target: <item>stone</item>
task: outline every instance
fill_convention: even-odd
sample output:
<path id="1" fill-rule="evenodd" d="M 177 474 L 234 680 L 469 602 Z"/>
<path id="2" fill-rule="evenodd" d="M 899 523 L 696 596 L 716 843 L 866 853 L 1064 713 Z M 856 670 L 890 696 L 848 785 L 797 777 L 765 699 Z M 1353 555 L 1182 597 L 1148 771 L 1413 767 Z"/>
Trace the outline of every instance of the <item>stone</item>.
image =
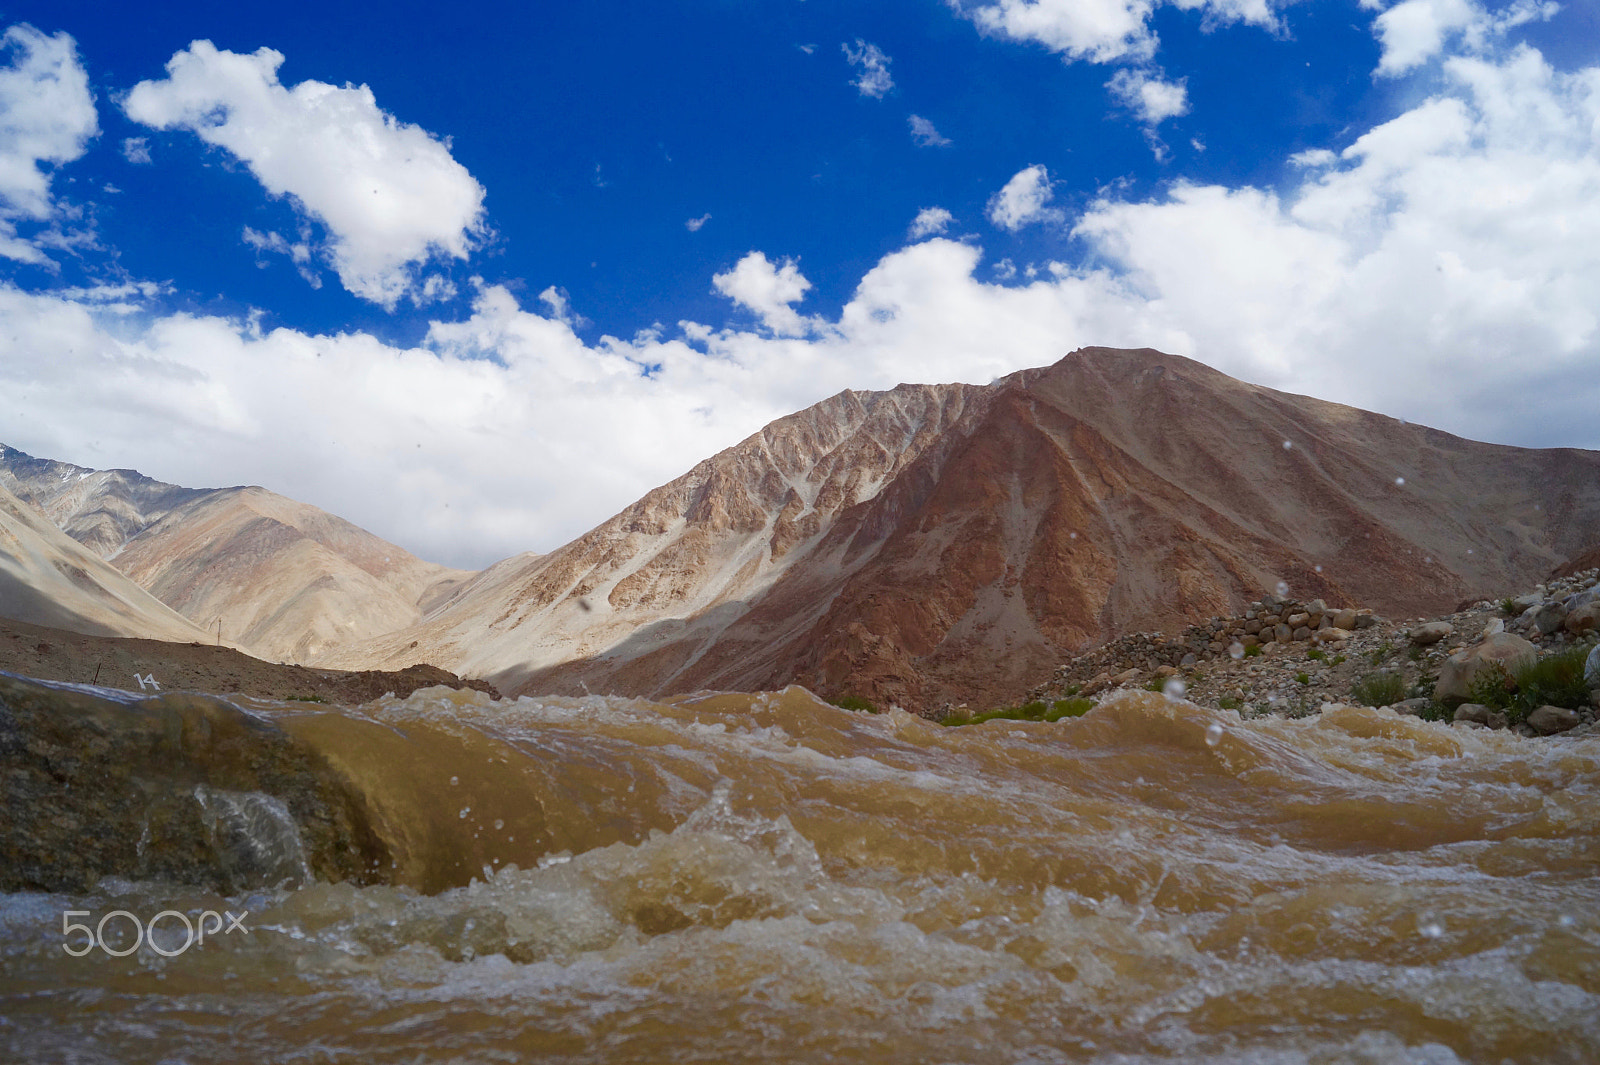
<path id="1" fill-rule="evenodd" d="M 1154 670 L 1156 674 L 1163 677 L 1169 677 L 1178 673 L 1177 669 L 1170 665 L 1162 664 Z"/>
<path id="2" fill-rule="evenodd" d="M 1244 633 L 1253 635 L 1261 632 L 1263 627 L 1262 621 L 1257 620 L 1250 620 L 1244 625 L 1243 629 Z"/>
<path id="3" fill-rule="evenodd" d="M 1350 637 L 1351 632 L 1339 627 L 1329 627 L 1321 629 L 1314 633 L 1312 638 L 1314 642 L 1325 645 L 1344 640 Z"/>
<path id="4" fill-rule="evenodd" d="M 1109 673 L 1101 672 L 1091 679 L 1078 694 L 1085 696 L 1094 695 L 1110 686 L 1111 680 Z"/>
<path id="5" fill-rule="evenodd" d="M 1546 635 L 1552 634 L 1561 628 L 1567 613 L 1566 609 L 1561 603 L 1551 602 L 1539 608 L 1534 615 L 1533 622 L 1541 634 Z"/>
<path id="6" fill-rule="evenodd" d="M 1600 601 L 1590 601 L 1578 606 L 1567 614 L 1563 623 L 1567 631 L 1575 635 L 1588 633 L 1600 627 Z"/>
<path id="7" fill-rule="evenodd" d="M 1245 634 L 1239 641 L 1242 646 L 1247 649 L 1255 646 L 1259 646 L 1261 642 L 1257 636 L 1249 634 Z"/>
<path id="8" fill-rule="evenodd" d="M 1480 643 L 1466 650 L 1449 656 L 1443 664 L 1434 691 L 1434 698 L 1440 700 L 1455 698 L 1464 699 L 1470 697 L 1470 688 L 1479 671 L 1493 663 L 1503 666 L 1510 673 L 1531 664 L 1537 660 L 1537 650 L 1532 643 L 1514 634 L 1500 633 L 1487 637 Z"/>
<path id="9" fill-rule="evenodd" d="M 1487 705 L 1467 702 L 1458 706 L 1453 715 L 1453 721 L 1471 721 L 1487 726 L 1489 722 L 1489 716 L 1492 711 Z"/>
<path id="10" fill-rule="evenodd" d="M 1312 634 L 1312 630 L 1307 625 L 1302 625 L 1293 630 L 1292 637 L 1294 641 L 1302 641 L 1309 640 Z"/>
<path id="11" fill-rule="evenodd" d="M 1538 593 L 1529 593 L 1512 599 L 1512 604 L 1519 612 L 1524 611 L 1541 603 L 1542 601 L 1542 595 Z"/>
<path id="12" fill-rule="evenodd" d="M 1453 626 L 1449 622 L 1439 621 L 1431 621 L 1415 627 L 1410 631 L 1410 641 L 1417 646 L 1430 646 L 1439 642 L 1454 632 Z"/>
<path id="13" fill-rule="evenodd" d="M 1281 622 L 1274 627 L 1273 635 L 1276 642 L 1286 644 L 1292 641 L 1293 631 L 1287 624 Z"/>
<path id="14" fill-rule="evenodd" d="M 1561 733 L 1576 727 L 1580 722 L 1579 716 L 1575 710 L 1548 705 L 1544 705 L 1533 711 L 1527 719 L 1527 724 L 1538 734 L 1546 736 Z"/>
<path id="15" fill-rule="evenodd" d="M 1324 614 L 1328 612 L 1325 602 L 1322 598 L 1314 598 L 1307 606 L 1308 612 L 1315 614 Z"/>
<path id="16" fill-rule="evenodd" d="M 1360 630 L 1373 627 L 1379 624 L 1380 619 L 1377 615 L 1369 613 L 1358 613 L 1354 622 L 1354 628 Z"/>
<path id="17" fill-rule="evenodd" d="M 1336 611 L 1332 614 L 1332 623 L 1334 627 L 1346 630 L 1353 630 L 1356 625 L 1357 613 L 1354 609 L 1347 608 Z"/>
<path id="18" fill-rule="evenodd" d="M 1327 613 L 1316 617 L 1315 623 L 1312 627 L 1317 630 L 1321 630 L 1333 627 L 1333 623 L 1331 618 Z"/>
<path id="19" fill-rule="evenodd" d="M 1198 661 L 1198 657 L 1195 653 L 1191 652 L 1185 654 L 1181 659 L 1179 665 L 1181 669 L 1189 669 L 1196 665 Z"/>
<path id="20" fill-rule="evenodd" d="M 1136 668 L 1129 668 L 1117 674 L 1111 680 L 1118 685 L 1132 683 L 1139 679 L 1141 671 Z"/>
<path id="21" fill-rule="evenodd" d="M 1589 687 L 1600 690 L 1600 645 L 1596 645 L 1589 653 L 1585 661 L 1584 672 L 1585 679 Z"/>
<path id="22" fill-rule="evenodd" d="M 1487 636 L 1496 634 L 1504 631 L 1504 621 L 1500 618 L 1496 617 L 1489 620 L 1484 629 L 1482 635 Z"/>
<path id="23" fill-rule="evenodd" d="M 1398 713 L 1413 716 L 1418 716 L 1431 704 L 1428 698 L 1418 698 L 1406 699 L 1391 705 L 1390 709 Z"/>
<path id="24" fill-rule="evenodd" d="M 1309 620 L 1309 614 L 1300 611 L 1289 615 L 1285 620 L 1291 629 L 1302 627 L 1307 625 Z"/>

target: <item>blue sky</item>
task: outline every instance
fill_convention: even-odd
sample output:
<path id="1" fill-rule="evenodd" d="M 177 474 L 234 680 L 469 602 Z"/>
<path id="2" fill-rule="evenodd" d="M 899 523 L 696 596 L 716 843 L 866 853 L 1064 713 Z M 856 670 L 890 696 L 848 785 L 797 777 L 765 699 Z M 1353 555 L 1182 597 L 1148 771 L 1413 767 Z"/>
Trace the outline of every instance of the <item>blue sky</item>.
<path id="1" fill-rule="evenodd" d="M 1087 344 L 1150 345 L 1194 357 L 1244 379 L 1411 418 L 1473 438 L 1532 446 L 1600 446 L 1600 20 L 1593 5 L 1535 0 L 1013 0 L 532 5 L 281 3 L 241 12 L 213 4 L 107 5 L 54 0 L 0 8 L 0 441 L 38 454 L 195 485 L 259 483 L 341 514 L 431 559 L 477 567 L 519 550 L 548 550 L 768 421 L 840 390 L 936 380 L 985 381 Z"/>

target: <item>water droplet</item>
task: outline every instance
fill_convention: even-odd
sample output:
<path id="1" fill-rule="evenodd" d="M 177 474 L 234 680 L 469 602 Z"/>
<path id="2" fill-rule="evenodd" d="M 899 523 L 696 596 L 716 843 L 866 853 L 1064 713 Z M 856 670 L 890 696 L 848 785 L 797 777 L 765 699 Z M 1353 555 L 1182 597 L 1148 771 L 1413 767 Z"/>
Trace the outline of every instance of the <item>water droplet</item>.
<path id="1" fill-rule="evenodd" d="M 459 811 L 458 818 L 461 819 L 465 819 L 470 812 L 471 809 L 470 806 L 464 807 Z"/>
<path id="2" fill-rule="evenodd" d="M 1289 590 L 1287 582 L 1280 580 L 1275 584 L 1275 592 L 1280 598 L 1288 596 Z"/>
<path id="3" fill-rule="evenodd" d="M 1283 449 L 1288 450 L 1292 449 L 1292 442 L 1288 440 L 1284 440 L 1282 445 Z"/>
<path id="4" fill-rule="evenodd" d="M 1186 693 L 1186 685 L 1182 679 L 1177 677 L 1169 677 L 1163 686 L 1163 692 L 1166 697 L 1171 698 L 1180 698 Z"/>
<path id="5" fill-rule="evenodd" d="M 1077 532 L 1069 532 L 1069 538 L 1074 540 L 1077 539 Z"/>
<path id="6" fill-rule="evenodd" d="M 1404 486 L 1405 482 L 1405 478 L 1402 476 L 1397 476 L 1394 483 L 1398 486 Z"/>
<path id="7" fill-rule="evenodd" d="M 1208 746 L 1214 747 L 1219 743 L 1223 732 L 1222 725 L 1214 723 L 1207 727 L 1205 741 Z"/>
<path id="8" fill-rule="evenodd" d="M 1431 556 L 1425 556 L 1425 563 L 1431 564 L 1433 560 L 1432 560 Z"/>
<path id="9" fill-rule="evenodd" d="M 453 786 L 459 786 L 459 778 L 456 776 L 452 776 L 450 779 L 450 784 Z"/>
<path id="10" fill-rule="evenodd" d="M 1238 641 L 1234 641 L 1229 645 L 1228 652 L 1231 658 L 1238 660 L 1245 656 L 1245 649 L 1242 643 Z"/>
<path id="11" fill-rule="evenodd" d="M 1422 937 L 1432 939 L 1438 939 L 1444 934 L 1444 930 L 1441 924 L 1436 921 L 1425 921 L 1419 925 L 1418 932 Z"/>
<path id="12" fill-rule="evenodd" d="M 1563 928 L 1570 928 L 1575 926 L 1576 922 L 1575 918 L 1569 914 L 1563 914 L 1558 919 L 1558 925 Z"/>
<path id="13" fill-rule="evenodd" d="M 1321 573 L 1323 568 L 1319 563 L 1313 567 L 1316 573 Z"/>
<path id="14" fill-rule="evenodd" d="M 496 819 L 494 822 L 494 827 L 496 830 L 500 830 L 504 828 L 504 823 L 503 819 Z"/>

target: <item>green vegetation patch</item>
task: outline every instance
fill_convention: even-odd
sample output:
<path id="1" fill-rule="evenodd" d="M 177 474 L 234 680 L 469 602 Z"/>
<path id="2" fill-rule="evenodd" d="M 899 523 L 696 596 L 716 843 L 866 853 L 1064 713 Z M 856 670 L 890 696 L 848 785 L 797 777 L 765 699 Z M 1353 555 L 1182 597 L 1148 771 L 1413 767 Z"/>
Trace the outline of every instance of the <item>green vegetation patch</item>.
<path id="1" fill-rule="evenodd" d="M 1504 712 L 1510 724 L 1522 723 L 1538 706 L 1547 705 L 1576 709 L 1585 705 L 1588 699 L 1588 690 L 1583 671 L 1585 660 L 1593 644 L 1583 642 L 1550 654 L 1512 672 L 1499 663 L 1490 663 L 1479 669 L 1470 687 L 1468 700 Z"/>
<path id="2" fill-rule="evenodd" d="M 832 705 L 846 710 L 876 714 L 882 712 L 873 703 L 866 699 L 850 695 L 846 695 L 830 700 Z"/>
<path id="3" fill-rule="evenodd" d="M 939 723 L 948 726 L 957 726 L 977 724 L 992 720 L 1009 720 L 1053 722 L 1068 717 L 1080 717 L 1095 705 L 1093 700 L 1081 697 L 1059 698 L 1050 703 L 1038 700 L 1014 707 L 1008 707 L 968 714 L 951 714 Z"/>
<path id="4" fill-rule="evenodd" d="M 1378 707 L 1392 705 L 1401 701 L 1406 697 L 1407 686 L 1402 675 L 1392 671 L 1380 671 L 1363 675 L 1351 688 L 1351 698 L 1361 705 Z"/>
<path id="5" fill-rule="evenodd" d="M 314 694 L 301 696 L 291 695 L 286 697 L 286 701 L 295 701 L 321 703 L 327 702 L 323 697 Z"/>

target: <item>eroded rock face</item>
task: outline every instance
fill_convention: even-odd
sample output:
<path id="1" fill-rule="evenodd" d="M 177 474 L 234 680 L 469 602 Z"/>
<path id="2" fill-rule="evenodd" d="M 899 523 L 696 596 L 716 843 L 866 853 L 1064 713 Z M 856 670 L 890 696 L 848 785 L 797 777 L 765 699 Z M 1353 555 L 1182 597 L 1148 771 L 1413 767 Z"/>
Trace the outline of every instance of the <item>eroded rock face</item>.
<path id="1" fill-rule="evenodd" d="M 179 693 L 146 698 L 83 686 L 50 684 L 0 673 L 0 784 L 6 816 L 0 820 L 0 891 L 85 892 L 104 876 L 167 880 L 232 893 L 313 876 L 325 880 L 382 881 L 391 867 L 388 852 L 371 828 L 364 804 L 323 761 L 277 727 L 219 698 Z"/>

